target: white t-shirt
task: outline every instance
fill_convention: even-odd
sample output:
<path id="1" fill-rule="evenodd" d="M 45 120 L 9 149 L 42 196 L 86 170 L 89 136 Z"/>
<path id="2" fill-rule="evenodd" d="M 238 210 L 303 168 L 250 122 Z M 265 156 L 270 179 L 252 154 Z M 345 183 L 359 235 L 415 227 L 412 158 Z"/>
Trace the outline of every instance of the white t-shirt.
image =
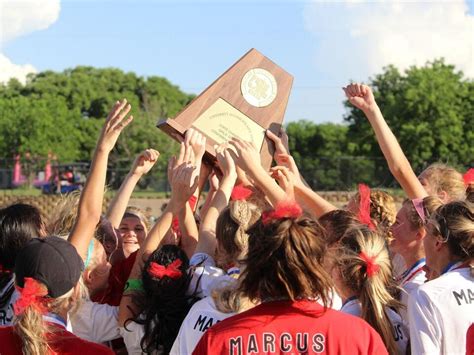
<path id="1" fill-rule="evenodd" d="M 418 261 L 408 269 L 403 272 L 398 279 L 398 284 L 402 289 L 400 302 L 407 308 L 400 308 L 400 314 L 406 326 L 409 327 L 409 323 L 407 311 L 408 305 L 408 299 L 410 294 L 415 291 L 418 287 L 426 282 L 426 276 L 423 268 L 425 265 L 425 259 L 421 259 Z"/>
<path id="2" fill-rule="evenodd" d="M 398 354 L 406 354 L 406 350 L 408 345 L 409 337 L 409 333 L 404 324 L 400 315 L 391 309 L 386 306 L 385 311 L 392 325 L 393 329 L 393 333 L 394 339 L 398 347 Z M 353 299 L 346 302 L 341 308 L 341 312 L 353 315 L 361 318 L 362 311 L 360 302 L 356 299 Z"/>
<path id="3" fill-rule="evenodd" d="M 120 333 L 118 323 L 118 307 L 105 304 L 96 303 L 89 300 L 83 300 L 79 306 L 78 310 L 68 318 L 71 325 L 71 332 L 77 336 L 86 340 L 97 343 L 101 343 L 115 339 L 120 337 Z"/>
<path id="4" fill-rule="evenodd" d="M 411 347 L 413 354 L 466 354 L 466 334 L 469 327 L 474 321 L 474 280 L 471 276 L 469 267 L 459 268 L 459 263 L 454 265 L 443 275 L 420 286 L 410 295 L 408 305 L 408 314 L 410 323 Z"/>
<path id="5" fill-rule="evenodd" d="M 193 305 L 181 326 L 177 337 L 174 343 L 170 353 L 174 355 L 191 354 L 195 347 L 206 330 L 218 322 L 235 314 L 236 313 L 223 313 L 218 310 L 212 297 L 206 297 Z"/>
<path id="6" fill-rule="evenodd" d="M 144 335 L 145 335 L 144 326 L 135 322 L 131 321 L 126 324 L 126 330 L 124 327 L 120 327 L 120 334 L 122 337 L 126 346 L 129 355 L 139 355 L 143 353 L 141 347 L 141 341 Z M 160 354 L 163 352 L 156 351 L 151 354 Z"/>
<path id="7" fill-rule="evenodd" d="M 228 274 L 223 270 L 215 266 L 215 261 L 211 256 L 205 253 L 196 253 L 191 258 L 189 264 L 190 268 L 194 269 L 191 281 L 188 290 L 188 294 L 201 298 L 209 296 L 211 294 L 212 290 L 223 286 L 227 283 L 235 282 L 235 278 Z"/>
<path id="8" fill-rule="evenodd" d="M 13 309 L 13 305 L 19 297 L 19 294 L 14 287 L 14 276 L 11 279 L 0 292 L 0 299 L 4 305 L 4 306 L 0 308 L 0 326 L 8 326 L 12 324 L 14 313 Z"/>

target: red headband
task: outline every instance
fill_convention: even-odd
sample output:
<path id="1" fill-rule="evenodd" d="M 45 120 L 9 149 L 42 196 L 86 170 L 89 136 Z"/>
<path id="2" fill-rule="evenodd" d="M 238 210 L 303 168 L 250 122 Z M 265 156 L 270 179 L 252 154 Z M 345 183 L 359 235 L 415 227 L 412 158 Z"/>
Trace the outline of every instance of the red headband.
<path id="1" fill-rule="evenodd" d="M 20 297 L 13 306 L 15 316 L 16 315 L 22 314 L 27 308 L 31 306 L 39 313 L 44 314 L 48 311 L 44 303 L 45 297 L 48 293 L 48 292 L 39 282 L 32 278 L 24 278 L 24 286 L 23 288 L 16 286 L 17 291 L 20 293 Z"/>
<path id="2" fill-rule="evenodd" d="M 380 267 L 375 261 L 376 256 L 372 257 L 371 257 L 364 253 L 365 252 L 360 252 L 359 257 L 364 261 L 366 265 L 366 269 L 367 277 L 371 277 L 377 273 L 379 271 Z"/>
<path id="3" fill-rule="evenodd" d="M 262 215 L 262 221 L 264 225 L 265 225 L 274 220 L 277 220 L 287 218 L 295 219 L 301 216 L 303 212 L 300 206 L 296 202 L 292 201 L 291 202 L 285 201 L 287 202 L 281 202 L 277 204 L 274 210 L 265 212 Z"/>
<path id="4" fill-rule="evenodd" d="M 464 183 L 466 187 L 470 185 L 472 183 L 474 183 L 474 168 L 470 168 L 463 176 Z"/>
<path id="5" fill-rule="evenodd" d="M 247 200 L 253 193 L 252 189 L 246 188 L 243 184 L 239 184 L 233 188 L 231 195 L 231 200 L 235 201 L 236 200 Z"/>
<path id="6" fill-rule="evenodd" d="M 360 222 L 368 226 L 370 230 L 375 230 L 375 227 L 371 219 L 370 212 L 370 189 L 367 185 L 363 184 L 358 184 L 360 202 L 359 203 L 359 209 L 358 218 Z"/>
<path id="7" fill-rule="evenodd" d="M 149 275 L 155 278 L 159 278 L 160 279 L 166 276 L 172 279 L 176 279 L 182 276 L 182 271 L 178 268 L 182 265 L 182 261 L 179 259 L 175 259 L 173 262 L 166 266 L 164 266 L 154 262 L 151 262 L 148 271 Z"/>

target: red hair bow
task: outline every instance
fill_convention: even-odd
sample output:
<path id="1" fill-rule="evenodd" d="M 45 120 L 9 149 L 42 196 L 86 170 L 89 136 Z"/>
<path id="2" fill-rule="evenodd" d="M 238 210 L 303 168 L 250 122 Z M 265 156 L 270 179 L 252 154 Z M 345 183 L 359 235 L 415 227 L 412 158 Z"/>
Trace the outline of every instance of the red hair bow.
<path id="1" fill-rule="evenodd" d="M 161 265 L 155 262 L 151 262 L 148 271 L 149 275 L 155 278 L 159 278 L 160 279 L 166 276 L 172 279 L 176 279 L 182 276 L 182 271 L 178 268 L 182 265 L 182 261 L 179 259 L 175 259 L 173 262 L 166 266 Z"/>
<path id="2" fill-rule="evenodd" d="M 466 187 L 470 185 L 472 183 L 474 183 L 474 168 L 470 168 L 463 176 L 464 183 Z"/>
<path id="3" fill-rule="evenodd" d="M 368 226 L 370 230 L 375 230 L 375 227 L 371 219 L 370 212 L 370 189 L 367 185 L 363 184 L 358 184 L 360 202 L 359 203 L 359 209 L 358 218 L 360 222 Z"/>
<path id="4" fill-rule="evenodd" d="M 239 184 L 233 188 L 231 195 L 231 200 L 235 201 L 236 200 L 247 200 L 253 193 L 252 189 L 246 188 L 243 184 Z"/>
<path id="5" fill-rule="evenodd" d="M 366 272 L 368 277 L 372 277 L 374 275 L 379 271 L 380 267 L 375 261 L 375 257 L 371 257 L 364 253 L 365 252 L 360 252 L 359 257 L 365 262 L 366 266 Z"/>
<path id="6" fill-rule="evenodd" d="M 38 313 L 44 314 L 48 311 L 44 303 L 45 297 L 48 292 L 42 284 L 32 278 L 24 278 L 24 286 L 23 288 L 16 286 L 17 291 L 20 293 L 20 297 L 13 306 L 15 316 L 21 314 L 30 306 L 34 308 Z"/>
<path id="7" fill-rule="evenodd" d="M 267 224 L 273 220 L 277 220 L 287 218 L 295 219 L 301 216 L 303 212 L 301 208 L 297 203 L 293 201 L 289 202 L 281 202 L 276 205 L 274 210 L 265 212 L 262 215 L 262 221 L 265 226 Z"/>

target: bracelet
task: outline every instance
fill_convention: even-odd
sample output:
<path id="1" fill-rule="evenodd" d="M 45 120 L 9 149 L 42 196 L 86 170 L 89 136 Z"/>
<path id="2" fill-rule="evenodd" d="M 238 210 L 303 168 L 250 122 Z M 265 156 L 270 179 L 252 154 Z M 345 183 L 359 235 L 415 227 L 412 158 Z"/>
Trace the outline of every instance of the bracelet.
<path id="1" fill-rule="evenodd" d="M 130 293 L 138 291 L 143 291 L 143 283 L 141 279 L 128 279 L 125 285 L 125 287 L 123 293 Z"/>

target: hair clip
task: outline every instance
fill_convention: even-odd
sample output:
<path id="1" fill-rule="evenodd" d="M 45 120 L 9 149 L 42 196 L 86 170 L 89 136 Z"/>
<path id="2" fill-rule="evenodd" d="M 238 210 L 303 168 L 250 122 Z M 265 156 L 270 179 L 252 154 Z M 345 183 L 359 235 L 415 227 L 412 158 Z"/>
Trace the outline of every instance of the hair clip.
<path id="1" fill-rule="evenodd" d="M 374 275 L 379 271 L 380 267 L 375 261 L 375 257 L 371 257 L 364 253 L 365 252 L 359 252 L 359 257 L 365 262 L 366 266 L 366 272 L 368 277 L 372 277 Z"/>
<path id="2" fill-rule="evenodd" d="M 474 183 L 474 168 L 470 168 L 463 176 L 464 183 L 467 188 L 470 184 Z"/>
<path id="3" fill-rule="evenodd" d="M 359 196 L 359 209 L 358 218 L 360 222 L 368 226 L 369 230 L 375 230 L 375 226 L 372 221 L 370 214 L 370 189 L 367 185 L 363 184 L 358 184 Z"/>
<path id="4" fill-rule="evenodd" d="M 13 304 L 14 314 L 17 316 L 23 313 L 27 308 L 31 306 L 37 311 L 42 314 L 45 314 L 47 311 L 44 301 L 45 297 L 48 293 L 44 286 L 34 279 L 26 277 L 24 280 L 24 286 L 23 288 L 16 286 L 16 288 L 20 295 L 19 299 Z"/>
<path id="5" fill-rule="evenodd" d="M 160 279 L 166 276 L 172 279 L 176 279 L 181 277 L 183 272 L 178 268 L 182 265 L 182 261 L 179 259 L 175 259 L 173 262 L 166 266 L 161 265 L 155 262 L 151 262 L 149 267 L 147 271 L 148 271 L 149 275 L 155 278 L 159 278 Z"/>
<path id="6" fill-rule="evenodd" d="M 421 219 L 423 223 L 424 224 L 426 220 L 426 217 L 424 209 L 424 204 L 423 202 L 424 198 L 417 198 L 411 200 L 416 211 L 418 215 Z"/>
<path id="7" fill-rule="evenodd" d="M 235 201 L 238 200 L 247 200 L 253 193 L 252 189 L 246 188 L 243 184 L 239 184 L 233 188 L 231 195 L 231 200 Z"/>
<path id="8" fill-rule="evenodd" d="M 285 201 L 287 202 L 281 202 L 276 205 L 274 210 L 265 212 L 262 215 L 262 221 L 264 225 L 265 225 L 274 220 L 284 219 L 286 218 L 295 219 L 301 216 L 303 212 L 300 206 L 296 202 L 292 201 L 291 202 Z"/>

